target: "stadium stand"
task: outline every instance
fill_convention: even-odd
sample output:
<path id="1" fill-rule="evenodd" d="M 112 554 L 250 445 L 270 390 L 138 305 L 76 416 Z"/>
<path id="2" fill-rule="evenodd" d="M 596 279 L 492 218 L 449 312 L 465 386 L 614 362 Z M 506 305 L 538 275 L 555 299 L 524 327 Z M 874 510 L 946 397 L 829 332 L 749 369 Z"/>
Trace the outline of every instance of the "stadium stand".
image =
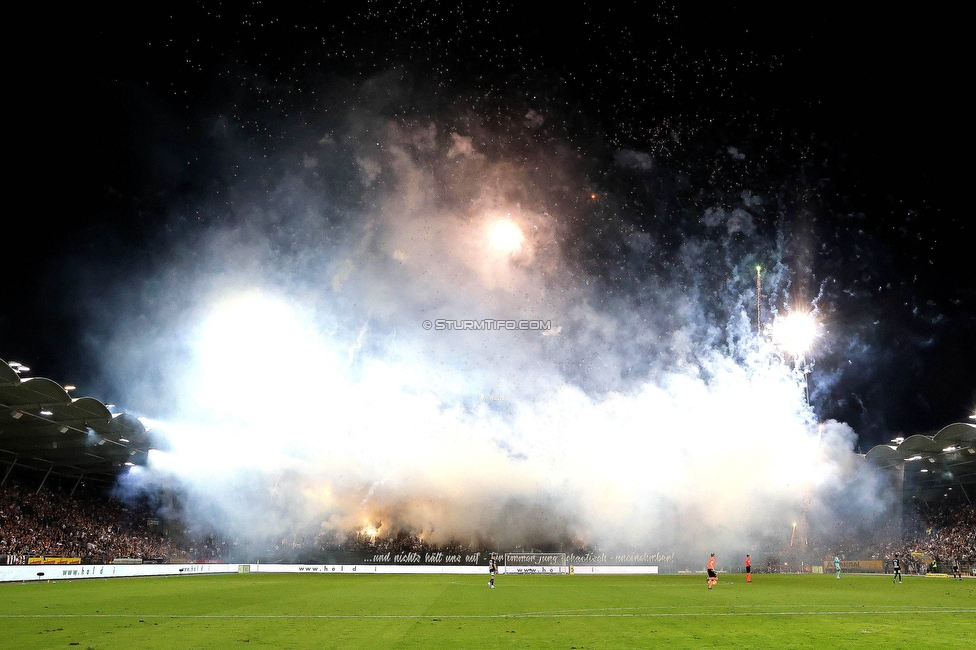
<path id="1" fill-rule="evenodd" d="M 438 547 L 407 531 L 384 537 L 362 531 L 293 533 L 248 546 L 223 537 L 214 531 L 190 529 L 170 500 L 165 510 L 146 502 L 134 504 L 114 498 L 112 490 L 119 475 L 133 465 L 145 464 L 155 441 L 139 420 L 127 414 L 114 412 L 93 398 L 71 398 L 67 390 L 49 379 L 23 377 L 22 365 L 0 363 L 0 563 L 23 564 L 34 558 L 71 558 L 86 564 L 121 562 L 356 562 L 390 555 L 444 553 L 464 556 L 488 551 L 487 542 L 477 545 L 458 543 Z M 905 561 L 907 573 L 924 573 L 959 560 L 965 574 L 976 572 L 976 435 L 975 425 L 957 422 L 932 435 L 917 435 L 873 448 L 864 457 L 895 478 L 902 491 L 901 531 L 897 535 L 886 534 L 884 539 L 865 539 L 863 531 L 841 528 L 811 536 L 806 554 L 811 558 L 839 555 L 850 559 L 887 561 L 897 552 Z M 548 552 L 579 549 L 535 548 L 506 550 Z M 755 566 L 762 566 L 764 559 L 755 557 Z"/>
<path id="2" fill-rule="evenodd" d="M 72 497 L 47 489 L 30 489 L 8 481 L 0 490 L 0 558 L 11 564 L 25 564 L 32 558 L 76 558 L 85 564 L 106 564 L 122 558 L 143 561 L 168 561 L 174 550 L 165 538 L 149 529 L 147 514 L 114 500 Z"/>
<path id="3" fill-rule="evenodd" d="M 976 575 L 976 505 L 955 500 L 934 503 L 921 501 L 917 502 L 915 511 L 907 515 L 906 532 L 900 543 L 880 545 L 875 557 L 887 561 L 896 554 L 905 559 L 907 573 L 924 574 L 933 572 L 947 573 L 954 559 L 959 562 L 961 571 L 968 575 Z"/>

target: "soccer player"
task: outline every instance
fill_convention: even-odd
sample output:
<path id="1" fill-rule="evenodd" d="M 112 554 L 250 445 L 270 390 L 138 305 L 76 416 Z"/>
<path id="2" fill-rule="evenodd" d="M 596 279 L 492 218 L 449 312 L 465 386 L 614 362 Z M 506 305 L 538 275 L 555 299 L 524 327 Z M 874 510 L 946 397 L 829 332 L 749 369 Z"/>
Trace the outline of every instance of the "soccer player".
<path id="1" fill-rule="evenodd" d="M 491 588 L 496 588 L 494 583 L 497 572 L 497 557 L 495 553 L 492 553 L 489 560 L 489 569 L 490 579 L 487 585 Z"/>
<path id="2" fill-rule="evenodd" d="M 958 557 L 954 557 L 952 565 L 952 574 L 953 580 L 958 579 L 962 579 Z"/>
<path id="3" fill-rule="evenodd" d="M 746 582 L 751 584 L 751 572 L 752 572 L 750 555 L 748 553 L 745 557 L 745 562 Z"/>
<path id="4" fill-rule="evenodd" d="M 708 589 L 711 590 L 714 584 L 717 584 L 717 575 L 715 571 L 715 554 L 712 552 L 707 565 L 707 574 L 708 576 L 707 581 Z"/>
<path id="5" fill-rule="evenodd" d="M 893 585 L 897 578 L 898 583 L 902 583 L 902 576 L 900 568 L 900 561 L 898 555 L 899 554 L 895 554 L 892 560 L 893 576 Z"/>
<path id="6" fill-rule="evenodd" d="M 834 555 L 833 561 L 836 573 L 836 578 L 840 580 L 841 574 L 841 563 L 838 556 Z"/>

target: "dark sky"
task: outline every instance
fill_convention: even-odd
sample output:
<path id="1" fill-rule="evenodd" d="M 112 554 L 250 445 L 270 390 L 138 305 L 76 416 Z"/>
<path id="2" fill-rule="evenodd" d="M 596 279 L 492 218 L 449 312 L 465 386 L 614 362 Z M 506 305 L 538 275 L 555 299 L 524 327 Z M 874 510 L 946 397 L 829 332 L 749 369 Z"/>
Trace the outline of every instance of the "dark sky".
<path id="1" fill-rule="evenodd" d="M 841 8 L 816 5 L 806 12 L 766 12 L 726 3 L 721 9 L 648 3 L 590 3 L 540 14 L 523 3 L 303 3 L 299 9 L 273 2 L 227 3 L 201 1 L 126 13 L 84 7 L 56 16 L 32 16 L 22 22 L 33 43 L 10 62 L 12 197 L 22 196 L 8 219 L 7 296 L 0 314 L 0 358 L 19 361 L 56 381 L 94 382 L 97 351 L 82 303 L 122 304 L 120 277 L 143 272 L 164 229 L 197 227 L 173 218 L 227 185 L 229 173 L 210 136 L 217 115 L 236 125 L 252 151 L 274 157 L 344 84 L 359 84 L 395 67 L 437 92 L 487 107 L 521 102 L 560 117 L 560 129 L 595 169 L 618 150 L 646 151 L 690 183 L 683 210 L 703 209 L 747 190 L 778 195 L 801 240 L 793 257 L 812 297 L 820 291 L 834 341 L 817 359 L 812 379 L 817 415 L 851 423 L 865 448 L 898 434 L 927 433 L 968 417 L 976 405 L 976 274 L 972 251 L 974 229 L 964 194 L 968 140 L 962 96 L 969 75 L 958 16 L 930 12 L 857 16 Z M 704 162 L 731 146 L 750 163 L 733 171 Z M 609 194 L 627 195 L 626 180 L 594 171 L 590 179 Z M 620 199 L 620 210 L 637 222 L 656 219 Z M 679 150 L 668 144 L 679 136 L 686 145 Z"/>

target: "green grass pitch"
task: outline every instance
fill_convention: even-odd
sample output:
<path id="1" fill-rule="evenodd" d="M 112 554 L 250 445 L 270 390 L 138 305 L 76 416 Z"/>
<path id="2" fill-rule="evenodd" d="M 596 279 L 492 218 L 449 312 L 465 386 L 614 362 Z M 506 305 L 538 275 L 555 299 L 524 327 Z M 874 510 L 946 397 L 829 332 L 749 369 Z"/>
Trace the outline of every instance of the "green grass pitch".
<path id="1" fill-rule="evenodd" d="M 833 575 L 758 575 L 747 585 L 743 575 L 723 576 L 712 591 L 706 589 L 704 576 L 499 576 L 496 589 L 487 589 L 487 576 L 243 574 L 239 575 L 99 579 L 1 584 L 0 648 L 75 648 L 145 650 L 161 648 L 534 648 L 584 649 L 741 647 L 746 648 L 975 648 L 976 640 L 976 581 L 910 577 L 897 586 L 886 576 L 846 575 L 838 581 Z"/>

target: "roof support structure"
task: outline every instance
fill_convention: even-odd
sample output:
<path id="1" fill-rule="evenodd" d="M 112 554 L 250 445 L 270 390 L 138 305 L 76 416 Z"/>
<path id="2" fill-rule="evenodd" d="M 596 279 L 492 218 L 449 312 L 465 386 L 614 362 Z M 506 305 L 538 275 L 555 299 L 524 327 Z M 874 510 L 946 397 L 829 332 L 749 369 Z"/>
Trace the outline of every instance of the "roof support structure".
<path id="1" fill-rule="evenodd" d="M 2 481 L 0 481 L 0 485 L 4 485 L 11 472 L 16 464 L 18 458 L 16 455 L 11 462 L 6 472 Z"/>
<path id="2" fill-rule="evenodd" d="M 84 473 L 79 474 L 79 475 L 77 480 L 68 497 L 72 496 L 80 483 L 84 475 Z"/>
<path id="3" fill-rule="evenodd" d="M 37 489 L 36 493 L 39 494 L 54 467 L 54 463 L 52 462 L 40 484 Z"/>
<path id="4" fill-rule="evenodd" d="M 956 481 L 961 490 L 965 497 L 968 503 L 972 504 L 972 500 L 967 492 L 965 487 L 961 481 L 957 478 Z"/>

